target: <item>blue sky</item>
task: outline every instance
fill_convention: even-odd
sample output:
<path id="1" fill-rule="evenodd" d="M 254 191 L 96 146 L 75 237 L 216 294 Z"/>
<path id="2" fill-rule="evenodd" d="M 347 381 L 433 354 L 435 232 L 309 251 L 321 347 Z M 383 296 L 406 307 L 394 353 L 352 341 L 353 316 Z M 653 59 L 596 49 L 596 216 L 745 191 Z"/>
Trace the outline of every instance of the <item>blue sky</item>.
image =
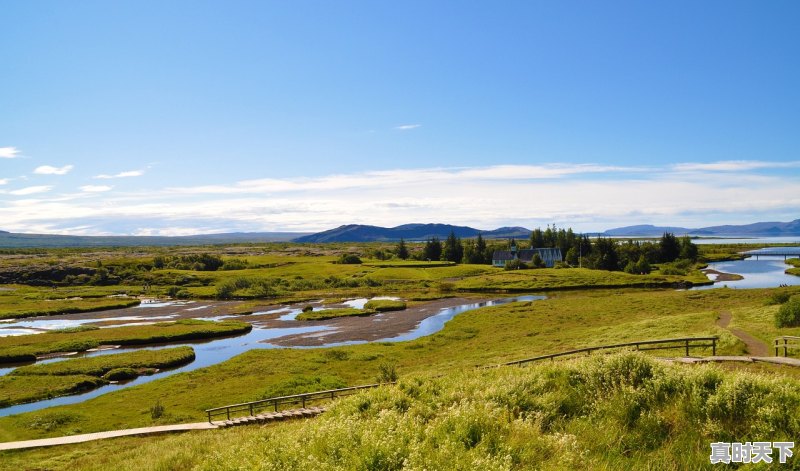
<path id="1" fill-rule="evenodd" d="M 490 229 L 502 225 L 543 226 L 549 222 L 586 231 L 643 223 L 696 227 L 800 218 L 800 29 L 800 3 L 790 1 L 624 2 L 266 2 L 223 1 L 32 2 L 0 0 L 0 230 L 86 234 L 177 234 L 240 231 L 316 231 L 348 223 L 396 225 L 412 222 L 444 222 Z"/>

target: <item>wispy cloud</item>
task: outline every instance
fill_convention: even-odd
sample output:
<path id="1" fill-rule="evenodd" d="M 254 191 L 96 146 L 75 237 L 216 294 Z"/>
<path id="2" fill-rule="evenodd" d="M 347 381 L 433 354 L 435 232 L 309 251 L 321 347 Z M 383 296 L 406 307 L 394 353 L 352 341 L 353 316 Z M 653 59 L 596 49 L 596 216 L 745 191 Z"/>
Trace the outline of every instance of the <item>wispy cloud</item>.
<path id="1" fill-rule="evenodd" d="M 5 178 L 7 179 L 0 179 L 0 185 L 4 185 L 8 183 L 9 181 L 9 179 Z"/>
<path id="2" fill-rule="evenodd" d="M 55 167 L 47 165 L 37 167 L 34 171 L 35 174 L 46 175 L 64 175 L 71 171 L 75 167 L 72 165 L 66 165 L 62 167 Z"/>
<path id="3" fill-rule="evenodd" d="M 800 168 L 800 161 L 779 162 L 763 161 L 741 160 L 733 160 L 729 161 L 720 161 L 708 163 L 681 163 L 677 164 L 672 167 L 675 171 L 684 172 L 709 171 L 732 172 L 741 172 L 761 169 L 780 168 Z"/>
<path id="4" fill-rule="evenodd" d="M 453 168 L 396 169 L 295 179 L 263 178 L 218 185 L 106 193 L 102 198 L 90 197 L 91 190 L 101 191 L 107 185 L 85 185 L 79 195 L 57 195 L 23 199 L 7 198 L 0 205 L 0 217 L 4 230 L 97 233 L 131 234 L 136 233 L 159 234 L 273 230 L 316 231 L 351 223 L 391 226 L 411 222 L 444 222 L 487 229 L 506 225 L 541 226 L 552 222 L 582 230 L 601 230 L 618 226 L 647 223 L 700 227 L 717 224 L 794 219 L 800 203 L 797 171 L 772 174 L 766 169 L 738 173 L 701 170 L 677 170 L 673 167 L 625 167 L 594 164 L 540 164 Z M 31 194 L 43 190 L 21 189 L 13 194 Z"/>
<path id="5" fill-rule="evenodd" d="M 114 187 L 106 185 L 85 185 L 80 187 L 80 190 L 87 193 L 92 193 L 105 192 L 110 190 Z"/>
<path id="6" fill-rule="evenodd" d="M 113 175 L 109 174 L 102 174 L 94 176 L 93 178 L 98 179 L 108 179 L 123 178 L 136 177 L 144 175 L 145 171 L 143 170 L 133 170 L 129 171 L 123 171 Z"/>
<path id="7" fill-rule="evenodd" d="M 51 186 L 32 186 L 24 188 L 16 190 L 10 191 L 9 190 L 8 194 L 19 196 L 29 195 L 33 194 L 49 192 L 53 187 Z"/>
<path id="8" fill-rule="evenodd" d="M 20 152 L 17 148 L 13 147 L 0 147 L 0 158 L 4 158 L 9 159 L 16 158 Z"/>
<path id="9" fill-rule="evenodd" d="M 393 129 L 401 131 L 406 131 L 416 129 L 421 127 L 423 125 L 419 124 L 406 124 L 402 125 L 398 125 Z"/>

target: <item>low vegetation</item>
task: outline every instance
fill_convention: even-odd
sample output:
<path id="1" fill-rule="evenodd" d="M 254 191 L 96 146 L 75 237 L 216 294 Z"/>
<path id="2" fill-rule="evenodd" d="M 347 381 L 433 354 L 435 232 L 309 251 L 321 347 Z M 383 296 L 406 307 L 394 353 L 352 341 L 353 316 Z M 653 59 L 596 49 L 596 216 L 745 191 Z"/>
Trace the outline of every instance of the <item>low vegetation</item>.
<path id="1" fill-rule="evenodd" d="M 66 395 L 84 392 L 104 385 L 111 381 L 129 380 L 143 374 L 151 374 L 160 369 L 175 367 L 190 363 L 195 357 L 192 347 L 179 347 L 170 349 L 148 350 L 65 360 L 53 363 L 31 365 L 17 368 L 7 375 L 0 377 L 0 407 L 3 407 Z"/>
<path id="2" fill-rule="evenodd" d="M 482 469 L 493 470 L 542 469 L 655 469 L 700 469 L 709 468 L 710 442 L 794 441 L 800 431 L 800 384 L 796 378 L 726 370 L 716 366 L 670 365 L 633 353 L 511 368 L 453 373 L 437 378 L 406 377 L 395 386 L 386 386 L 337 401 L 326 414 L 309 421 L 162 437 L 93 442 L 77 446 L 0 454 L 10 468 L 22 469 L 34 461 L 44 469 L 98 470 L 173 469 L 223 470 L 246 469 Z M 38 424 L 67 419 L 60 416 L 40 417 Z"/>
<path id="3" fill-rule="evenodd" d="M 252 327 L 249 323 L 234 321 L 217 322 L 188 319 L 184 319 L 172 322 L 163 322 L 151 325 L 130 326 L 74 332 L 50 332 L 33 335 L 0 337 L 0 363 L 35 361 L 38 356 L 61 352 L 81 352 L 103 345 L 141 345 L 203 339 L 242 334 L 250 331 Z"/>
<path id="4" fill-rule="evenodd" d="M 367 302 L 364 306 L 364 309 L 378 312 L 397 311 L 406 309 L 406 303 L 401 300 L 391 300 L 375 299 Z"/>
<path id="5" fill-rule="evenodd" d="M 296 319 L 301 321 L 314 320 L 324 320 L 342 317 L 357 316 L 367 316 L 375 313 L 375 311 L 353 308 L 342 308 L 340 309 L 334 309 L 312 310 L 304 311 L 297 315 Z"/>
<path id="6" fill-rule="evenodd" d="M 800 295 L 796 295 L 791 297 L 784 303 L 783 303 L 777 311 L 775 317 L 775 323 L 776 327 L 800 327 Z"/>
<path id="7" fill-rule="evenodd" d="M 465 312 L 452 319 L 438 333 L 407 342 L 385 342 L 311 349 L 255 349 L 216 365 L 179 374 L 100 396 L 75 406 L 62 406 L 0 419 L 0 442 L 63 435 L 78 429 L 84 432 L 140 427 L 154 424 L 148 409 L 159 399 L 167 411 L 156 423 L 194 422 L 203 420 L 202 410 L 230 403 L 237 403 L 260 399 L 264 394 L 278 390 L 291 395 L 298 377 L 320 377 L 325 384 L 357 385 L 373 382 L 380 373 L 379 365 L 394 364 L 399 378 L 445 374 L 463 369 L 473 371 L 475 366 L 489 365 L 583 347 L 640 340 L 719 335 L 717 354 L 740 355 L 746 346 L 728 331 L 715 325 L 720 312 L 730 311 L 735 315 L 731 326 L 755 333 L 762 331 L 789 335 L 799 328 L 777 329 L 772 322 L 776 306 L 764 306 L 773 290 L 716 289 L 707 291 L 633 290 L 558 292 L 541 301 L 512 303 Z M 51 427 L 48 431 L 30 426 L 52 416 L 69 417 L 70 423 Z M 655 351 L 659 355 L 678 355 L 678 351 Z M 709 349 L 692 351 L 693 355 L 711 354 Z"/>

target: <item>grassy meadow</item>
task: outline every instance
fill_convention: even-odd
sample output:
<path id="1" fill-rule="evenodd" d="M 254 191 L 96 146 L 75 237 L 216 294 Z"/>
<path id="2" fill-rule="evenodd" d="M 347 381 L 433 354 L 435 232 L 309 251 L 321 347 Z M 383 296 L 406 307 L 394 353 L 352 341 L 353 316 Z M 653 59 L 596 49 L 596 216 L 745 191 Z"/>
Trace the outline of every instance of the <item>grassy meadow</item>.
<path id="1" fill-rule="evenodd" d="M 715 469 L 708 461 L 711 441 L 794 441 L 800 431 L 800 394 L 796 378 L 730 370 L 715 366 L 667 365 L 640 354 L 628 353 L 512 368 L 456 372 L 437 378 L 405 377 L 395 386 L 386 386 L 337 401 L 328 413 L 313 419 L 260 427 L 248 426 L 226 430 L 157 437 L 124 438 L 64 447 L 1 453 L 3 469 L 20 469 L 37 462 L 37 469 L 64 470 L 159 470 L 402 469 L 506 470 L 527 469 L 597 469 L 618 470 L 641 469 Z"/>
<path id="2" fill-rule="evenodd" d="M 718 353 L 732 355 L 744 353 L 745 344 L 715 323 L 721 312 L 760 311 L 770 297 L 771 290 L 744 290 L 722 289 L 704 291 L 628 290 L 557 292 L 546 300 L 514 303 L 466 312 L 454 318 L 438 333 L 409 342 L 365 344 L 327 348 L 251 350 L 226 362 L 107 394 L 82 403 L 0 418 L 0 441 L 27 439 L 167 423 L 202 421 L 204 409 L 284 394 L 374 382 L 382 365 L 393 365 L 401 376 L 429 377 L 544 354 L 588 346 L 628 341 L 677 337 L 719 335 Z M 157 400 L 165 407 L 165 415 L 155 421 L 148 412 Z M 772 319 L 766 319 L 755 328 L 771 328 Z M 46 429 L 30 426 L 42 421 L 53 425 Z M 658 355 L 670 355 L 670 351 L 659 351 Z"/>
<path id="3" fill-rule="evenodd" d="M 541 468 L 664 469 L 667 457 L 673 461 L 672 469 L 702 468 L 707 461 L 708 439 L 749 437 L 746 432 L 772 430 L 782 436 L 797 433 L 796 419 L 779 420 L 786 413 L 796 414 L 799 375 L 784 375 L 783 369 L 763 366 L 721 367 L 668 366 L 637 354 L 574 360 L 518 369 L 475 370 L 479 367 L 594 345 L 689 336 L 719 336 L 718 355 L 745 354 L 746 345 L 716 321 L 724 313 L 732 313 L 731 329 L 741 329 L 769 344 L 777 335 L 800 335 L 800 328 L 775 328 L 775 293 L 800 294 L 800 287 L 773 289 L 685 291 L 672 288 L 709 282 L 696 265 L 681 274 L 664 274 L 658 265 L 647 275 L 572 268 L 509 271 L 485 265 L 386 260 L 370 256 L 390 248 L 385 244 L 268 244 L 256 246 L 15 251 L 0 255 L 0 276 L 42 276 L 48 266 L 73 275 L 50 285 L 4 284 L 0 290 L 0 314 L 10 317 L 53 312 L 36 308 L 57 301 L 63 310 L 103 302 L 131 302 L 132 298 L 109 297 L 121 294 L 203 299 L 238 299 L 242 314 L 262 305 L 389 295 L 405 301 L 379 301 L 360 309 L 311 310 L 305 316 L 360 315 L 450 296 L 499 297 L 505 292 L 547 293 L 548 299 L 483 308 L 459 314 L 437 333 L 411 341 L 300 349 L 254 349 L 225 362 L 102 395 L 84 402 L 0 418 L 0 442 L 204 420 L 204 409 L 276 396 L 373 382 L 387 368 L 396 369 L 402 381 L 399 386 L 366 393 L 337 403 L 333 412 L 311 421 L 176 436 L 131 438 L 51 449 L 0 453 L 0 469 L 20 468 L 21 463 L 36 463 L 36 469 L 301 469 L 392 469 L 399 464 L 419 469 L 525 469 L 534 458 Z M 147 326 L 113 327 L 0 338 L 0 357 L 8 361 L 56 351 L 81 351 L 102 344 L 142 344 L 240 334 L 251 327 L 247 323 L 184 320 Z M 145 368 L 131 358 L 100 366 L 86 359 L 25 367 L 7 377 L 19 382 L 8 398 L 26 389 L 45 395 L 96 387 L 112 369 Z M 222 268 L 212 271 L 155 264 L 157 257 L 197 257 L 208 252 L 219 256 Z M 741 247 L 700 246 L 702 260 L 731 259 Z M 743 391 L 749 412 L 768 414 L 738 419 L 728 402 Z M 363 264 L 335 263 L 348 252 L 361 256 Z M 656 351 L 649 356 L 683 355 L 677 351 Z M 49 379 L 47 393 L 40 378 Z"/>

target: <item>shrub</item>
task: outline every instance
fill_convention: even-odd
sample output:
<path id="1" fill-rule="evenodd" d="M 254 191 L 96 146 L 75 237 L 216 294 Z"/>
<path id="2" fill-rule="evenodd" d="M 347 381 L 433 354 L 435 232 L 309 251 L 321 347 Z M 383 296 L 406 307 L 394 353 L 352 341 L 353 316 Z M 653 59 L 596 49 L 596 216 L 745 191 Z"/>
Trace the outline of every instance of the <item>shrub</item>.
<path id="1" fill-rule="evenodd" d="M 783 291 L 781 292 L 777 292 L 772 294 L 765 304 L 768 305 L 772 305 L 785 304 L 789 299 L 791 295 L 787 292 Z"/>
<path id="2" fill-rule="evenodd" d="M 378 366 L 379 372 L 376 381 L 379 383 L 389 383 L 398 381 L 399 376 L 396 370 L 396 365 L 392 363 L 383 363 Z"/>
<path id="3" fill-rule="evenodd" d="M 302 312 L 304 312 L 304 313 L 313 311 L 313 309 L 314 309 L 312 305 L 307 305 L 302 308 Z"/>
<path id="4" fill-rule="evenodd" d="M 160 418 L 164 415 L 165 411 L 165 407 L 160 403 L 160 400 L 157 400 L 157 401 L 150 409 L 151 418 L 154 420 Z"/>
<path id="5" fill-rule="evenodd" d="M 791 296 L 788 301 L 779 308 L 775 315 L 775 323 L 777 327 L 793 327 L 800 326 L 800 295 Z"/>
<path id="6" fill-rule="evenodd" d="M 360 264 L 363 262 L 362 261 L 357 255 L 353 254 L 345 254 L 340 257 L 339 262 L 341 264 Z"/>

